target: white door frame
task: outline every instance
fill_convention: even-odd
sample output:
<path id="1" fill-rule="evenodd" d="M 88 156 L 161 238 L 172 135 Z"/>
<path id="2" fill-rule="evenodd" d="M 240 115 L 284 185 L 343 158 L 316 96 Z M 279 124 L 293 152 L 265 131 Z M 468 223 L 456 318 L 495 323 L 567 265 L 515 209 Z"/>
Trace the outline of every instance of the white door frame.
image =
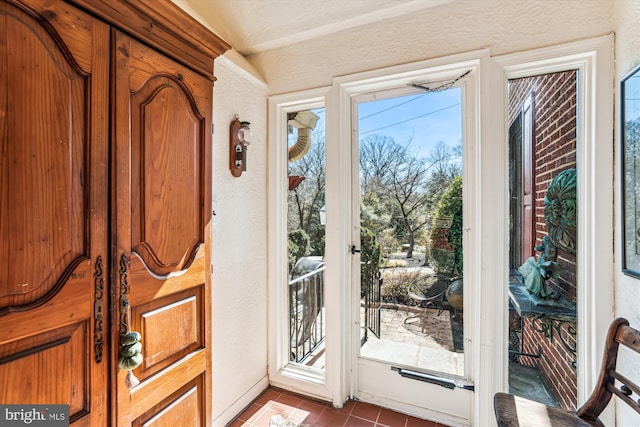
<path id="1" fill-rule="evenodd" d="M 474 355 L 470 378 L 476 386 L 468 424 L 476 426 L 495 425 L 492 400 L 495 392 L 507 390 L 507 358 L 508 207 L 507 79 L 570 69 L 579 70 L 578 165 L 578 206 L 580 218 L 578 225 L 578 287 L 584 291 L 578 297 L 578 366 L 578 403 L 585 400 L 597 377 L 607 327 L 613 317 L 613 135 L 613 36 L 605 36 L 584 41 L 491 58 L 488 49 L 337 78 L 328 92 L 322 89 L 272 97 L 269 103 L 270 128 L 269 161 L 269 311 L 269 375 L 271 383 L 329 400 L 340 407 L 354 392 L 357 376 L 353 368 L 354 340 L 351 335 L 357 327 L 352 317 L 351 254 L 351 191 L 344 191 L 351 181 L 351 94 L 377 89 L 392 76 L 404 75 L 408 80 L 416 69 L 432 69 L 466 61 L 472 61 L 477 73 L 477 104 L 473 117 L 465 117 L 465 122 L 475 139 L 473 181 L 475 200 L 464 205 L 478 215 L 465 221 L 465 234 L 473 235 L 465 249 L 465 271 L 468 266 L 476 276 L 476 286 L 464 294 L 466 298 L 473 298 L 473 311 L 470 354 Z M 324 379 L 306 376 L 295 369 L 287 369 L 287 353 L 280 347 L 285 333 L 286 297 L 278 294 L 278 283 L 286 283 L 286 236 L 286 190 L 286 146 L 277 142 L 283 140 L 285 129 L 279 129 L 280 117 L 292 104 L 313 98 L 326 101 L 326 189 L 327 241 L 325 299 L 327 306 L 326 374 Z M 602 418 L 605 424 L 612 424 L 613 410 L 609 407 Z"/>
<path id="2" fill-rule="evenodd" d="M 495 333 L 497 325 L 506 324 L 506 315 L 498 311 L 481 307 L 481 301 L 494 297 L 493 292 L 486 292 L 491 283 L 507 283 L 507 156 L 505 133 L 506 127 L 500 104 L 489 100 L 504 99 L 501 75 L 489 56 L 488 49 L 374 71 L 335 79 L 327 105 L 327 224 L 332 217 L 335 228 L 327 231 L 327 247 L 342 249 L 331 253 L 327 263 L 335 268 L 331 273 L 327 267 L 328 280 L 335 280 L 344 284 L 333 301 L 340 301 L 341 307 L 340 313 L 344 320 L 340 333 L 344 338 L 341 343 L 343 364 L 348 368 L 333 392 L 342 398 L 355 395 L 395 409 L 454 425 L 481 425 L 474 422 L 478 404 L 477 391 L 469 400 L 469 408 L 463 408 L 458 414 L 432 411 L 425 406 L 408 405 L 381 395 L 361 394 L 356 389 L 358 382 L 357 352 L 359 341 L 359 316 L 355 316 L 359 292 L 353 284 L 353 259 L 348 250 L 353 243 L 352 233 L 358 230 L 357 219 L 353 219 L 352 194 L 344 189 L 351 181 L 351 141 L 358 128 L 351 123 L 351 98 L 358 94 L 425 81 L 451 80 L 453 74 L 471 69 L 463 113 L 464 151 L 464 212 L 465 278 L 473 278 L 465 281 L 465 361 L 468 380 L 476 385 L 495 384 L 488 389 L 498 389 L 502 383 L 491 373 L 502 373 L 501 364 L 494 365 L 497 355 L 501 355 L 497 341 L 507 342 L 501 335 Z M 483 159 L 505 166 L 482 169 Z M 493 369 L 479 369 L 480 365 L 490 363 Z M 493 126 L 481 126 L 482 120 Z M 504 186 L 503 192 L 494 190 Z"/>
<path id="3" fill-rule="evenodd" d="M 290 363 L 289 328 L 288 268 L 287 263 L 288 256 L 287 221 L 288 210 L 287 205 L 288 180 L 287 153 L 287 113 L 325 106 L 325 97 L 329 88 L 320 88 L 283 95 L 274 96 L 269 99 L 269 115 L 270 119 L 268 155 L 269 159 L 268 182 L 269 194 L 267 207 L 268 213 L 269 282 L 268 371 L 270 384 L 295 391 L 324 400 L 333 400 L 333 395 L 327 386 L 327 379 L 336 377 L 334 371 L 339 366 L 334 363 L 327 361 L 324 373 L 316 369 Z M 333 304 L 326 304 L 327 325 L 325 343 L 326 354 L 329 354 L 334 339 L 335 320 L 330 318 L 335 309 Z M 331 292 L 329 281 L 325 280 L 325 301 Z"/>
<path id="4" fill-rule="evenodd" d="M 607 329 L 614 316 L 613 194 L 613 160 L 614 144 L 612 131 L 613 125 L 613 36 L 609 35 L 588 40 L 514 54 L 500 56 L 493 58 L 503 68 L 505 89 L 509 79 L 578 69 L 577 166 L 577 201 L 578 205 L 577 250 L 577 361 L 578 405 L 582 404 L 588 397 L 597 379 L 603 355 Z M 613 425 L 613 409 L 611 404 L 600 418 L 607 425 Z"/>

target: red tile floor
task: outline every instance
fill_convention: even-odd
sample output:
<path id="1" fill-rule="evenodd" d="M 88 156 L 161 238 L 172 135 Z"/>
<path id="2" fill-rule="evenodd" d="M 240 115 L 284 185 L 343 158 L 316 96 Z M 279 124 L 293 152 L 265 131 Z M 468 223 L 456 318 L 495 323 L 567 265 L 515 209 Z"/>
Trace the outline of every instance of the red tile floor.
<path id="1" fill-rule="evenodd" d="M 335 409 L 330 404 L 276 388 L 268 388 L 242 413 L 227 427 L 269 427 L 272 417 L 279 415 L 285 420 L 292 422 L 284 425 L 298 425 L 306 427 L 443 427 L 443 425 L 403 414 L 371 404 L 350 400 L 340 409 Z"/>

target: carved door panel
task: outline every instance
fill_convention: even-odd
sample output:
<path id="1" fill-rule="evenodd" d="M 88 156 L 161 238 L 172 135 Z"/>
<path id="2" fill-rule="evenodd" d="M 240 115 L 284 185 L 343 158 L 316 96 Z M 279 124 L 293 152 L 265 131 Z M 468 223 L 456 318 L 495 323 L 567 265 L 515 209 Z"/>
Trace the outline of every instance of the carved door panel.
<path id="1" fill-rule="evenodd" d="M 132 388 L 126 370 L 119 370 L 116 380 L 118 425 L 169 425 L 198 426 L 210 424 L 210 348 L 210 291 L 209 286 L 210 262 L 205 254 L 205 245 L 208 241 L 210 210 L 210 158 L 212 82 L 123 34 L 114 31 L 115 72 L 114 129 L 114 201 L 115 257 L 119 265 L 114 267 L 114 275 L 119 281 L 114 303 L 121 333 L 131 330 L 141 333 L 142 363 L 131 372 L 140 383 Z"/>
<path id="2" fill-rule="evenodd" d="M 0 384 L 0 404 L 69 404 L 71 426 L 107 425 L 107 389 L 108 367 L 106 278 L 109 264 L 107 220 L 108 192 L 104 185 L 108 179 L 108 148 L 109 27 L 60 1 L 28 0 L 27 7 L 0 0 Z"/>

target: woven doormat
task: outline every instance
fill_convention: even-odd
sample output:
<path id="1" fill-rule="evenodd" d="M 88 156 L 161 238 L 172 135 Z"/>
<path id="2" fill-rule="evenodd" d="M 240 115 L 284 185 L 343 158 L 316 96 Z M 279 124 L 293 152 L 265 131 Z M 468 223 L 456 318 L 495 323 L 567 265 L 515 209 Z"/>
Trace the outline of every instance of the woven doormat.
<path id="1" fill-rule="evenodd" d="M 294 421 L 285 419 L 282 415 L 273 415 L 270 420 L 270 422 L 269 427 L 309 427 L 309 426 L 305 424 L 301 424 Z"/>

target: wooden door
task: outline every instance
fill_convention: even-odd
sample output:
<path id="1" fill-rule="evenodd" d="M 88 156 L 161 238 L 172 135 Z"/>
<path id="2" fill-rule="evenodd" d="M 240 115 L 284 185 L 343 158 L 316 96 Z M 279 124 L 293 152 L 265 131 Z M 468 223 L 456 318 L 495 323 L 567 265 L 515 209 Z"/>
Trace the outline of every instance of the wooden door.
<path id="1" fill-rule="evenodd" d="M 521 181 L 522 185 L 521 190 L 521 238 L 522 245 L 521 262 L 527 261 L 525 260 L 534 255 L 535 237 L 535 190 L 534 169 L 535 165 L 534 148 L 535 141 L 534 137 L 535 133 L 534 110 L 534 92 L 524 101 L 522 108 L 522 149 Z"/>
<path id="2" fill-rule="evenodd" d="M 122 334 L 129 328 L 141 333 L 143 363 L 132 372 L 141 384 L 131 388 L 126 385 L 127 372 L 120 369 L 115 378 L 118 426 L 201 426 L 211 424 L 210 367 L 210 263 L 205 246 L 209 244 L 210 194 L 210 162 L 212 82 L 146 46 L 114 30 L 114 113 L 113 224 L 115 235 L 113 276 L 118 278 L 114 304 L 117 323 Z"/>
<path id="3" fill-rule="evenodd" d="M 109 27 L 59 1 L 29 0 L 20 5 L 0 0 L 0 404 L 69 404 L 71 426 L 103 426 L 108 424 L 107 411 L 108 346 L 106 281 L 109 264 L 107 224 L 108 200 L 108 160 Z"/>
<path id="4" fill-rule="evenodd" d="M 519 266 L 523 264 L 522 253 L 522 231 L 521 227 L 522 221 L 522 196 L 521 192 L 522 182 L 522 115 L 519 111 L 509 127 L 509 181 L 510 203 L 510 223 L 509 270 L 516 270 Z"/>

